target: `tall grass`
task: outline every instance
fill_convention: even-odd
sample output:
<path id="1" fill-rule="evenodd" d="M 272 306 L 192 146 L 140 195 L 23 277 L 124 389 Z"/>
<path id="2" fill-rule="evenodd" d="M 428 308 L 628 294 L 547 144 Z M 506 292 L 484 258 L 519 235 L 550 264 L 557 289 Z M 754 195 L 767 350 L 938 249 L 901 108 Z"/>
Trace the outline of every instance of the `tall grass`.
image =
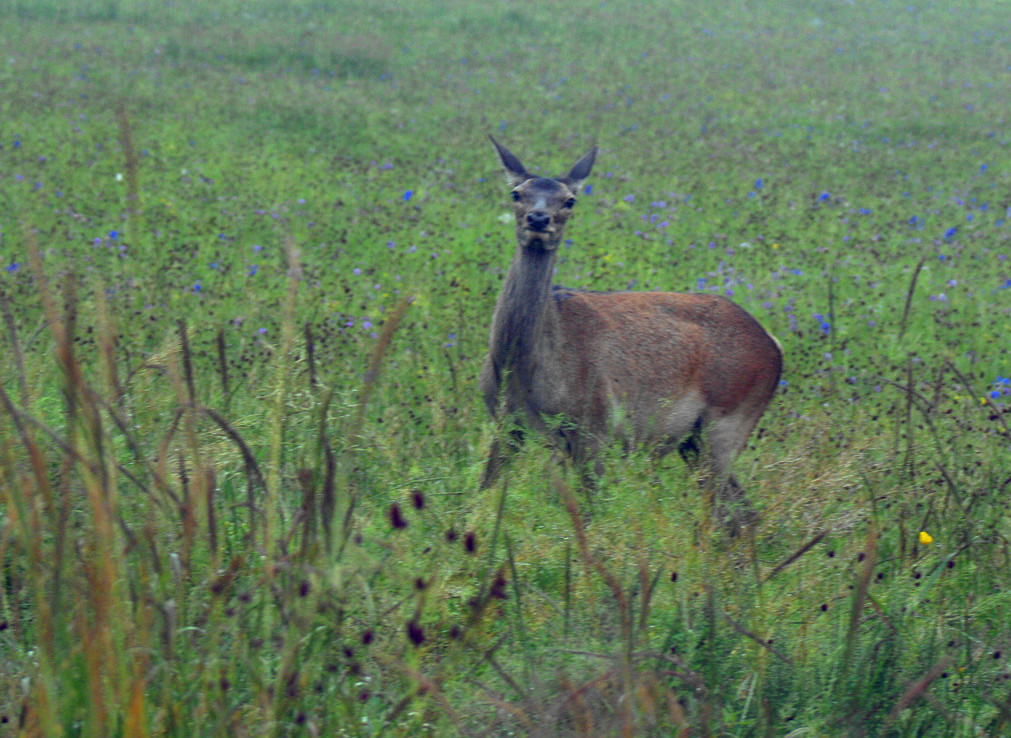
<path id="1" fill-rule="evenodd" d="M 38 3 L 0 3 L 8 38 L 0 65 L 0 267 L 3 348 L 0 371 L 0 727 L 16 735 L 1001 735 L 1011 724 L 1008 612 L 1011 472 L 1007 335 L 1011 329 L 1004 28 L 1000 7 L 980 3 L 711 5 L 388 3 Z M 592 500 L 548 449 L 529 443 L 492 490 L 476 489 L 492 433 L 476 388 L 491 309 L 512 249 L 500 172 L 485 136 L 490 130 L 547 172 L 598 142 L 602 152 L 559 262 L 559 282 L 581 288 L 699 290 L 731 295 L 782 340 L 787 360 L 783 386 L 735 470 L 762 519 L 747 535 L 728 540 L 681 462 L 613 449 Z"/>

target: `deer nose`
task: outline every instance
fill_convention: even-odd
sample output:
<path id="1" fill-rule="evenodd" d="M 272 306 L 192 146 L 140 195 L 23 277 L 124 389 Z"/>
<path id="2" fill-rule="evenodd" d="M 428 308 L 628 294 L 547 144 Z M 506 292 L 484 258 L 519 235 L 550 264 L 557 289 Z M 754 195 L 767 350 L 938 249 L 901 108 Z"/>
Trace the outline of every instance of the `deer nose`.
<path id="1" fill-rule="evenodd" d="M 550 215 L 541 211 L 532 211 L 527 217 L 528 227 L 532 230 L 538 232 L 544 232 L 550 223 Z"/>

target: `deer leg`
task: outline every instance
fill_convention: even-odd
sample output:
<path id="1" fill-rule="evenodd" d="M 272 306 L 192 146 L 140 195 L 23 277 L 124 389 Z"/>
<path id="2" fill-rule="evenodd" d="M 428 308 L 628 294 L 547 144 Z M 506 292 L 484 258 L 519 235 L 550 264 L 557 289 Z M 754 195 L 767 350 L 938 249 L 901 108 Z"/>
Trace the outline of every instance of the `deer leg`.
<path id="1" fill-rule="evenodd" d="M 753 526 L 758 522 L 758 516 L 730 468 L 731 461 L 745 444 L 754 424 L 746 418 L 730 415 L 713 422 L 707 430 L 706 441 L 705 465 L 707 469 L 707 482 L 715 494 L 714 515 L 725 522 L 732 537 L 737 535 L 742 527 Z"/>
<path id="2" fill-rule="evenodd" d="M 520 448 L 524 440 L 524 434 L 522 430 L 517 428 L 510 431 L 506 440 L 503 444 L 498 436 L 493 438 L 485 468 L 481 480 L 479 489 L 483 490 L 488 488 L 494 484 L 504 467 Z"/>
<path id="3" fill-rule="evenodd" d="M 736 537 L 742 529 L 755 526 L 759 520 L 759 515 L 746 496 L 735 476 L 731 473 L 726 475 L 717 491 L 717 495 L 722 501 L 713 513 L 726 524 L 731 537 Z"/>
<path id="4" fill-rule="evenodd" d="M 592 500 L 593 496 L 599 488 L 605 469 L 601 454 L 601 445 L 594 436 L 582 431 L 574 426 L 560 428 L 558 432 L 558 450 L 570 459 L 574 467 L 580 475 L 581 482 L 580 487 L 584 492 L 588 500 Z"/>
<path id="5" fill-rule="evenodd" d="M 590 459 L 582 461 L 579 465 L 581 468 L 581 483 L 588 499 L 591 501 L 600 487 L 600 482 L 603 477 L 605 469 L 603 462 L 599 457 L 591 457 Z"/>

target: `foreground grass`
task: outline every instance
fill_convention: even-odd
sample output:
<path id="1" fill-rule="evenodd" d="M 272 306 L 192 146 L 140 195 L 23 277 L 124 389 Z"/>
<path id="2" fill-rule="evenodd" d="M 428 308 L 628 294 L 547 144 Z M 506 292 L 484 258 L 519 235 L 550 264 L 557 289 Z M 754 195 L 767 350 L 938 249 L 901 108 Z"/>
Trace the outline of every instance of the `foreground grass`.
<path id="1" fill-rule="evenodd" d="M 809 5 L 769 9 L 540 5 L 226 4 L 214 10 L 135 3 L 39 3 L 0 4 L 9 37 L 0 71 L 0 169 L 3 331 L 0 643 L 0 721 L 26 735 L 261 734 L 998 735 L 1011 721 L 1008 609 L 1011 463 L 1007 413 L 1011 308 L 1003 18 L 991 6 Z M 560 171 L 595 141 L 603 148 L 559 267 L 559 282 L 582 288 L 707 290 L 730 294 L 782 340 L 788 360 L 784 386 L 736 469 L 763 518 L 753 535 L 727 541 L 680 462 L 613 455 L 600 493 L 588 501 L 544 448 L 528 447 L 496 489 L 476 491 L 491 432 L 475 388 L 491 308 L 512 248 L 500 172 L 484 136 L 492 130 L 529 163 Z"/>

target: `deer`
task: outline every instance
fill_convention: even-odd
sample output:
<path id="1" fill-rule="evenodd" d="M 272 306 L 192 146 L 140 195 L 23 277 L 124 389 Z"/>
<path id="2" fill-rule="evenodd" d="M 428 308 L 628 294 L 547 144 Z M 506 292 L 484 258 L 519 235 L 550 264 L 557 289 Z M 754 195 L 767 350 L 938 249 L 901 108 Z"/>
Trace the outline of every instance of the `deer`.
<path id="1" fill-rule="evenodd" d="M 478 382 L 488 412 L 508 430 L 493 438 L 479 488 L 491 488 L 530 430 L 545 435 L 583 471 L 585 482 L 592 490 L 603 476 L 602 452 L 611 442 L 648 446 L 658 459 L 676 449 L 714 498 L 713 514 L 727 524 L 732 536 L 758 519 L 730 467 L 772 400 L 782 374 L 783 356 L 779 342 L 744 309 L 722 295 L 652 291 L 602 292 L 567 288 L 552 284 L 553 272 L 566 227 L 599 152 L 595 145 L 561 177 L 534 176 L 509 149 L 490 137 L 511 188 L 517 245 L 492 315 L 488 349 Z"/>

